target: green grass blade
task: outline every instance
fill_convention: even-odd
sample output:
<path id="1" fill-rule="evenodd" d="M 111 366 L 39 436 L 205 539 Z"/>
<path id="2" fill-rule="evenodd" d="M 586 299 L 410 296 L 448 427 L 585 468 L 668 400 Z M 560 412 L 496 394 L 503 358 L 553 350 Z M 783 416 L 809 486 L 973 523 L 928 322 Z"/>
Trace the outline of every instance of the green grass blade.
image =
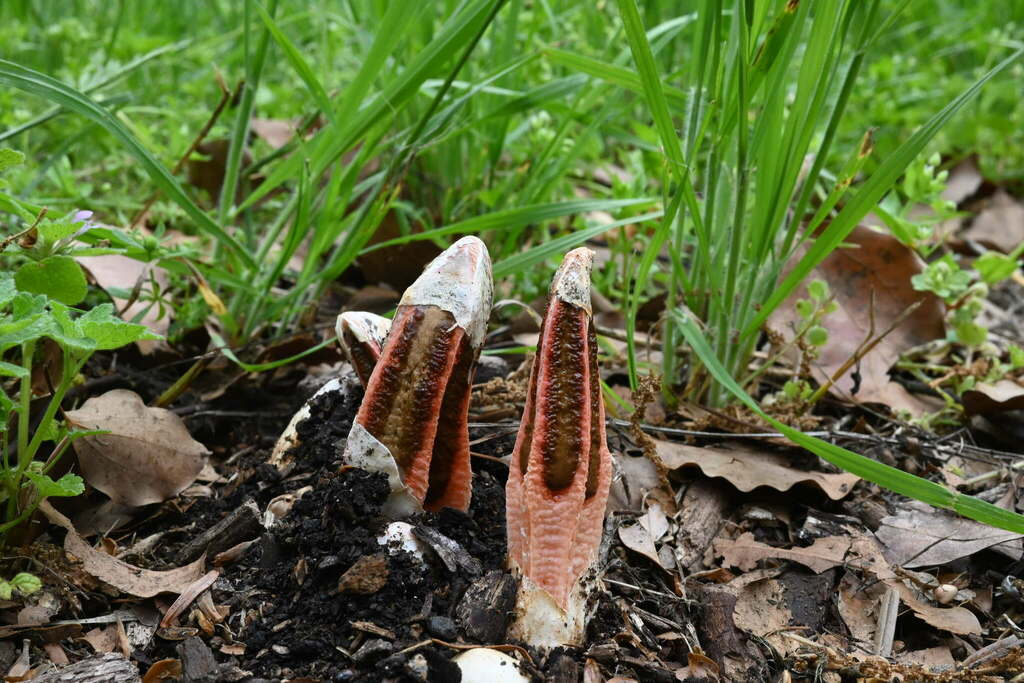
<path id="1" fill-rule="evenodd" d="M 250 54 L 248 43 L 250 32 L 249 12 L 257 0 L 246 0 L 245 11 L 245 68 L 246 80 L 242 88 L 240 101 L 235 114 L 235 120 L 231 129 L 230 143 L 221 190 L 218 214 L 218 221 L 222 226 L 228 223 L 230 210 L 235 201 L 240 178 L 243 154 L 248 144 L 248 137 L 256 94 L 269 47 L 270 36 L 267 30 L 261 32 L 260 39 L 254 55 Z M 276 12 L 277 0 L 271 0 L 271 13 Z"/>
<path id="2" fill-rule="evenodd" d="M 596 59 L 558 48 L 548 47 L 543 51 L 552 63 L 558 64 L 639 94 L 644 94 L 644 85 L 640 76 L 627 68 L 601 61 Z M 681 109 L 687 105 L 687 96 L 684 91 L 668 86 L 663 86 L 665 97 L 675 106 Z"/>
<path id="3" fill-rule="evenodd" d="M 455 58 L 462 48 L 472 40 L 489 19 L 493 11 L 503 0 L 476 0 L 469 3 L 440 29 L 435 37 L 397 77 L 389 83 L 379 95 L 349 117 L 338 115 L 338 125 L 327 125 L 314 139 L 309 158 L 313 177 L 318 177 L 339 157 L 354 146 L 367 130 L 374 125 L 387 111 L 400 110 L 427 79 L 445 63 Z M 264 182 L 250 194 L 239 210 L 246 208 L 285 182 L 296 177 L 303 160 L 299 155 L 293 155 L 275 168 Z M 347 93 L 341 96 L 342 101 L 350 99 Z M 392 5 L 403 7 L 403 2 Z"/>
<path id="4" fill-rule="evenodd" d="M 897 493 L 941 508 L 953 510 L 971 519 L 996 527 L 1024 534 L 1024 517 L 973 497 L 955 492 L 941 485 L 910 474 L 803 433 L 784 424 L 766 414 L 752 397 L 735 381 L 712 351 L 711 347 L 692 317 L 678 311 L 673 314 L 681 331 L 694 351 L 714 378 L 737 398 L 795 444 L 804 448 L 836 466 Z"/>
<path id="5" fill-rule="evenodd" d="M 607 224 L 596 225 L 575 231 L 529 248 L 494 264 L 493 269 L 493 278 L 498 279 L 522 272 L 550 257 L 562 254 L 605 232 L 627 225 L 638 224 L 661 218 L 664 214 L 660 210 L 618 220 Z"/>
<path id="6" fill-rule="evenodd" d="M 640 15 L 636 0 L 618 0 L 618 6 L 632 54 L 638 70 L 642 86 L 664 149 L 670 163 L 670 172 L 677 182 L 685 171 L 685 167 L 679 137 L 672 120 L 666 95 Z"/>
<path id="7" fill-rule="evenodd" d="M 88 119 L 100 126 L 121 143 L 135 158 L 164 195 L 180 206 L 195 223 L 200 232 L 220 242 L 230 249 L 249 267 L 255 267 L 255 261 L 236 239 L 225 231 L 194 203 L 171 173 L 138 140 L 117 118 L 86 95 L 46 75 L 0 58 L 0 82 L 48 100 Z"/>
<path id="8" fill-rule="evenodd" d="M 320 109 L 328 120 L 333 120 L 333 108 L 326 90 L 305 59 L 293 43 L 281 30 L 273 18 L 261 4 L 257 2 L 255 7 L 266 28 L 283 52 L 291 67 L 304 83 Z"/>
<path id="9" fill-rule="evenodd" d="M 633 199 L 594 199 L 574 200 L 533 205 L 491 212 L 435 229 L 399 237 L 378 243 L 364 249 L 361 253 L 368 253 L 389 246 L 427 239 L 432 239 L 453 234 L 476 234 L 489 230 L 505 230 L 538 223 L 572 214 L 593 211 L 608 211 L 619 208 L 641 204 L 647 204 L 657 201 L 649 198 L 635 198 Z"/>

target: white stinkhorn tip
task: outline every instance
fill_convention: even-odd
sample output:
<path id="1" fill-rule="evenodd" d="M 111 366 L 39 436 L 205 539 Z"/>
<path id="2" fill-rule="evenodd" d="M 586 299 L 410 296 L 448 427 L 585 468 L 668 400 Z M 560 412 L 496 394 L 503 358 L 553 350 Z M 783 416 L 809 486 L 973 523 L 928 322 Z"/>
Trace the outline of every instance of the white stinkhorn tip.
<path id="1" fill-rule="evenodd" d="M 465 329 L 473 349 L 479 349 L 483 343 L 493 300 L 493 284 L 490 261 L 485 244 L 476 237 L 468 236 L 460 239 L 431 262 L 420 277 L 405 291 L 399 306 L 435 306 L 451 314 L 456 325 Z"/>

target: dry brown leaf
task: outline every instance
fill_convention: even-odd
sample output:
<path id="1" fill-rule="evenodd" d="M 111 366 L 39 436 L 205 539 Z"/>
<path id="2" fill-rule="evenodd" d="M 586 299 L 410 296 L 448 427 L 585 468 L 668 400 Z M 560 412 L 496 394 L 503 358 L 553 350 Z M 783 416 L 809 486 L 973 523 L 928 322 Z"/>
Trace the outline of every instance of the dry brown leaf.
<path id="1" fill-rule="evenodd" d="M 687 667 L 676 670 L 676 678 L 682 680 L 691 680 L 705 681 L 709 683 L 719 680 L 719 667 L 714 661 L 702 654 L 691 652 L 687 654 Z"/>
<path id="2" fill-rule="evenodd" d="M 656 441 L 658 457 L 667 469 L 676 469 L 686 466 L 698 466 L 708 477 L 723 477 L 741 491 L 748 492 L 760 486 L 766 486 L 781 491 L 787 491 L 798 483 L 810 483 L 816 485 L 831 499 L 838 500 L 847 495 L 860 477 L 847 473 L 834 474 L 796 469 L 788 466 L 788 459 L 780 453 L 748 447 L 741 444 L 729 444 L 729 448 L 696 447 L 678 442 Z"/>
<path id="3" fill-rule="evenodd" d="M 906 503 L 895 515 L 884 517 L 875 535 L 883 545 L 886 558 L 894 565 L 909 568 L 945 564 L 996 545 L 1013 542 L 1012 551 L 1015 559 L 1021 559 L 1021 535 L 988 526 L 917 502 Z"/>
<path id="4" fill-rule="evenodd" d="M 781 635 L 794 620 L 794 616 L 788 604 L 786 588 L 778 578 L 770 578 L 749 583 L 740 590 L 732 613 L 733 621 L 737 628 L 765 639 L 784 656 L 800 646 Z"/>
<path id="5" fill-rule="evenodd" d="M 902 581 L 894 579 L 885 580 L 885 584 L 897 590 L 903 603 L 910 607 L 916 616 L 926 623 L 937 628 L 959 635 L 980 635 L 983 631 L 976 615 L 968 609 L 959 606 L 949 607 L 938 607 L 930 604 L 918 597 L 911 588 Z"/>
<path id="6" fill-rule="evenodd" d="M 989 414 L 1024 409 L 1024 387 L 1017 382 L 1009 379 L 1002 379 L 993 384 L 981 383 L 976 384 L 974 388 L 964 392 L 962 398 L 965 411 L 970 415 Z"/>
<path id="7" fill-rule="evenodd" d="M 648 558 L 656 565 L 661 566 L 661 562 L 651 534 L 643 525 L 638 523 L 628 526 L 623 525 L 618 527 L 618 535 L 623 544 L 628 548 Z"/>
<path id="8" fill-rule="evenodd" d="M 974 155 L 962 160 L 950 169 L 946 185 L 941 195 L 942 199 L 958 204 L 970 197 L 981 187 L 984 179 L 978 167 Z"/>
<path id="9" fill-rule="evenodd" d="M 839 585 L 837 593 L 837 609 L 849 631 L 855 647 L 867 654 L 871 652 L 877 626 L 879 600 L 886 590 L 883 583 L 872 580 L 864 583 L 855 572 L 846 571 Z"/>
<path id="10" fill-rule="evenodd" d="M 97 654 L 101 654 L 112 652 L 118 645 L 118 636 L 116 623 L 107 626 L 95 628 L 82 635 L 82 639 L 89 643 Z"/>
<path id="11" fill-rule="evenodd" d="M 663 505 L 663 509 L 672 509 L 665 506 L 673 501 L 672 493 L 667 488 L 657 466 L 646 457 L 621 454 L 613 454 L 613 479 L 610 489 L 608 511 L 612 512 L 622 510 L 642 512 L 648 499 L 656 500 Z"/>
<path id="12" fill-rule="evenodd" d="M 723 556 L 723 566 L 736 567 L 745 571 L 753 569 L 759 561 L 766 559 L 785 559 L 804 565 L 817 574 L 847 562 L 847 556 L 852 544 L 852 538 L 847 536 L 829 536 L 816 539 L 812 545 L 807 547 L 777 548 L 757 542 L 751 532 L 746 532 L 736 539 L 717 539 L 714 543 L 715 552 Z"/>
<path id="13" fill-rule="evenodd" d="M 254 117 L 249 124 L 252 132 L 274 150 L 281 148 L 291 140 L 298 130 L 298 120 L 290 119 L 270 119 Z"/>
<path id="14" fill-rule="evenodd" d="M 1000 188 L 990 199 L 987 208 L 983 209 L 963 234 L 965 238 L 975 240 L 990 248 L 1009 253 L 1024 240 L 1024 204 Z"/>
<path id="15" fill-rule="evenodd" d="M 814 364 L 814 377 L 822 383 L 840 369 L 868 337 L 873 293 L 874 302 L 875 336 L 883 332 L 917 301 L 924 302 L 836 382 L 834 388 L 840 395 L 854 398 L 862 402 L 881 403 L 917 414 L 924 413 L 929 406 L 889 379 L 888 371 L 904 350 L 945 336 L 943 304 L 935 295 L 914 290 L 910 278 L 921 272 L 924 264 L 914 252 L 892 237 L 859 225 L 845 240 L 856 247 L 835 249 L 811 274 L 811 279 L 822 279 L 828 283 L 839 309 L 824 318 L 823 325 L 829 332 L 829 339 Z M 796 312 L 795 301 L 808 297 L 806 287 L 802 287 L 774 312 L 769 320 L 770 327 L 789 339 L 802 320 Z M 858 370 L 861 380 L 856 394 L 851 393 L 856 384 L 852 374 Z"/>
<path id="16" fill-rule="evenodd" d="M 58 643 L 44 643 L 42 646 L 48 657 L 53 664 L 59 667 L 63 667 L 71 664 L 63 647 Z"/>
<path id="17" fill-rule="evenodd" d="M 78 535 L 68 518 L 44 501 L 38 508 L 50 521 L 66 530 L 64 551 L 82 561 L 82 569 L 90 575 L 126 593 L 139 597 L 148 598 L 164 592 L 181 594 L 204 573 L 205 555 L 188 565 L 176 569 L 164 571 L 147 570 L 129 564 L 93 548 Z"/>
<path id="18" fill-rule="evenodd" d="M 78 409 L 65 414 L 69 423 L 78 429 L 105 430 L 111 433 L 78 438 L 74 444 L 86 481 L 119 504 L 138 506 L 161 502 L 176 495 L 192 483 L 203 468 L 209 451 L 201 444 L 193 439 L 179 417 L 167 409 L 147 407 L 138 395 L 129 390 L 117 389 L 88 400 Z"/>
<path id="19" fill-rule="evenodd" d="M 220 574 L 219 570 L 212 570 L 197 579 L 184 590 L 167 610 L 160 622 L 160 628 L 165 628 L 176 626 L 176 620 L 185 609 L 216 581 Z"/>
<path id="20" fill-rule="evenodd" d="M 951 670 L 957 665 L 948 646 L 940 646 L 900 653 L 895 657 L 898 664 L 917 664 L 926 667 L 932 671 Z"/>

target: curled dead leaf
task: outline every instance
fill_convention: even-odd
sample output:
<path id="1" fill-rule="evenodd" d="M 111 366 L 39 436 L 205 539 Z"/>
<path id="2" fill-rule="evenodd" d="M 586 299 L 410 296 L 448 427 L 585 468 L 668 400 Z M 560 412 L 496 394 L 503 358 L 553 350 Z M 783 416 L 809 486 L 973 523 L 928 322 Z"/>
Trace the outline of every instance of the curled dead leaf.
<path id="1" fill-rule="evenodd" d="M 48 502 L 44 501 L 38 508 L 51 522 L 65 529 L 64 551 L 82 562 L 82 569 L 90 575 L 126 593 L 139 597 L 148 598 L 164 592 L 182 593 L 204 574 L 205 555 L 190 564 L 176 569 L 164 571 L 146 570 L 127 563 L 92 547 L 78 535 L 69 519 L 52 507 Z"/>
<path id="2" fill-rule="evenodd" d="M 800 482 L 816 485 L 832 500 L 839 500 L 848 494 L 859 479 L 856 475 L 845 473 L 834 474 L 814 471 L 799 470 L 788 465 L 788 459 L 780 453 L 754 448 L 740 444 L 728 444 L 729 448 L 697 447 L 678 442 L 656 441 L 657 456 L 668 470 L 688 466 L 698 466 L 708 477 L 723 477 L 741 491 L 748 492 L 760 486 L 766 486 L 781 491 L 787 491 Z"/>
<path id="3" fill-rule="evenodd" d="M 147 407 L 138 395 L 128 390 L 118 389 L 87 400 L 81 407 L 66 414 L 69 424 L 78 429 L 103 430 L 110 433 L 80 437 L 74 443 L 84 477 L 89 484 L 107 495 L 115 502 L 123 505 L 138 506 L 161 502 L 175 496 L 195 481 L 205 464 L 209 451 L 201 444 L 193 439 L 179 417 L 166 409 Z"/>
<path id="4" fill-rule="evenodd" d="M 962 396 L 962 400 L 965 410 L 969 415 L 990 414 L 1024 409 L 1024 387 L 1017 382 L 1009 379 L 1002 379 L 992 384 L 984 383 L 977 383 L 973 389 L 965 391 Z"/>
<path id="5" fill-rule="evenodd" d="M 1020 560 L 1022 552 L 1021 540 L 1024 536 L 996 528 L 964 518 L 950 512 L 933 508 L 922 503 L 911 502 L 904 505 L 893 515 L 883 518 L 875 535 L 883 545 L 886 558 L 894 565 L 907 568 L 945 564 L 998 545 L 1014 560 Z"/>

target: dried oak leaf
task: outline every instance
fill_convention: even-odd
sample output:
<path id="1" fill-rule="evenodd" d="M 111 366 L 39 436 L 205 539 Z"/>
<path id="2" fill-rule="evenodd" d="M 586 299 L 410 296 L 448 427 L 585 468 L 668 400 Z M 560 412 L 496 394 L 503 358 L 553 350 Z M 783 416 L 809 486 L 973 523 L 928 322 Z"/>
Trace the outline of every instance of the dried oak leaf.
<path id="1" fill-rule="evenodd" d="M 852 536 L 829 536 L 816 539 L 812 545 L 807 547 L 777 548 L 757 542 L 751 532 L 746 532 L 736 539 L 717 539 L 714 543 L 715 553 L 723 556 L 723 566 L 737 567 L 746 571 L 752 569 L 763 559 L 785 559 L 804 565 L 816 573 L 820 573 L 843 564 L 847 559 L 852 543 Z"/>
<path id="2" fill-rule="evenodd" d="M 124 592 L 138 597 L 147 598 L 165 592 L 181 594 L 204 573 L 205 555 L 188 565 L 168 571 L 146 570 L 127 563 L 92 547 L 76 532 L 69 519 L 52 507 L 48 502 L 44 501 L 38 508 L 50 521 L 66 530 L 64 545 L 65 552 L 81 561 L 83 570 L 90 575 Z"/>
<path id="3" fill-rule="evenodd" d="M 910 502 L 901 507 L 895 515 L 884 517 L 875 535 L 884 547 L 885 556 L 894 565 L 909 568 L 945 564 L 1000 544 L 1015 559 L 1021 558 L 1021 539 L 1024 535 L 1002 530 L 917 502 Z"/>
<path id="4" fill-rule="evenodd" d="M 973 415 L 997 413 L 1024 409 L 1024 387 L 1017 382 L 1009 379 L 1003 379 L 992 384 L 982 383 L 976 384 L 974 388 L 963 393 L 962 398 L 964 408 L 968 414 Z"/>
<path id="5" fill-rule="evenodd" d="M 766 486 L 781 491 L 787 491 L 798 483 L 810 483 L 816 485 L 832 500 L 839 500 L 849 493 L 860 477 L 847 473 L 828 473 L 795 469 L 789 466 L 787 458 L 782 454 L 748 447 L 741 444 L 730 444 L 728 448 L 697 447 L 677 442 L 656 441 L 657 456 L 667 469 L 676 469 L 686 466 L 698 466 L 708 477 L 722 477 L 742 492 L 749 492 L 760 486 Z"/>
<path id="6" fill-rule="evenodd" d="M 65 414 L 69 424 L 78 429 L 103 430 L 109 433 L 78 438 L 74 444 L 84 476 L 88 483 L 121 505 L 140 506 L 164 501 L 174 496 L 194 482 L 204 466 L 209 452 L 203 445 L 193 439 L 179 417 L 166 409 L 147 407 L 138 395 L 128 390 L 118 389 L 88 400 L 78 409 Z"/>
<path id="7" fill-rule="evenodd" d="M 837 381 L 833 390 L 862 402 L 881 403 L 916 414 L 926 412 L 928 405 L 888 378 L 889 369 L 904 350 L 945 336 L 943 304 L 934 294 L 913 290 L 910 277 L 921 272 L 924 264 L 914 252 L 892 237 L 859 225 L 845 240 L 852 247 L 836 249 L 813 270 L 810 279 L 821 279 L 827 282 L 839 308 L 824 318 L 822 325 L 829 331 L 829 338 L 813 365 L 814 377 L 823 383 L 840 369 L 866 340 L 871 332 L 872 300 L 874 307 L 874 336 L 888 329 L 915 301 L 922 304 Z M 808 297 L 806 287 L 802 287 L 774 311 L 768 325 L 789 340 L 802 321 L 795 308 L 796 300 Z M 854 372 L 859 373 L 860 383 L 855 380 Z"/>

